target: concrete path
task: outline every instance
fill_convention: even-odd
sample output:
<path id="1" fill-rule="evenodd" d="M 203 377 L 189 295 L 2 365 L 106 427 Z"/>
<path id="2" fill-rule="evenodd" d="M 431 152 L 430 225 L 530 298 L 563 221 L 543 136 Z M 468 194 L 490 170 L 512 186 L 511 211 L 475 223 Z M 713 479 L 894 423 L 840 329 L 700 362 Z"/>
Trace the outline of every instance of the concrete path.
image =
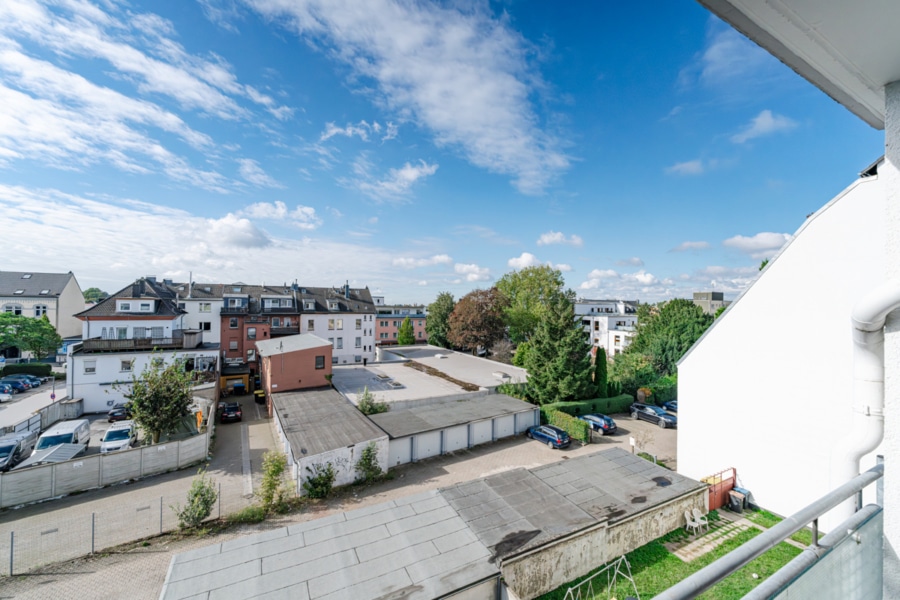
<path id="1" fill-rule="evenodd" d="M 530 468 L 618 446 L 628 449 L 629 432 L 649 428 L 653 433 L 653 440 L 646 450 L 673 462 L 676 434 L 674 430 L 662 430 L 651 424 L 619 417 L 621 433 L 615 436 L 596 438 L 597 443 L 586 446 L 574 445 L 566 450 L 554 450 L 521 436 L 392 469 L 393 478 L 373 486 L 347 488 L 329 501 L 310 505 L 306 510 L 257 525 L 239 527 L 217 535 L 181 539 L 177 536 L 162 536 L 151 540 L 148 546 L 136 545 L 119 553 L 102 555 L 59 563 L 26 575 L 0 580 L 0 598 L 33 599 L 85 598 L 85 590 L 90 590 L 90 597 L 100 600 L 126 597 L 133 599 L 158 599 L 172 555 L 191 549 L 225 541 L 248 534 L 293 524 L 379 503 L 521 467 Z M 210 472 L 215 476 L 230 477 L 231 485 L 243 490 L 240 452 L 225 453 L 217 449 Z M 272 440 L 270 421 L 249 422 L 250 458 L 256 486 L 263 451 L 258 440 Z M 238 423 L 220 427 L 221 438 L 216 444 L 235 443 L 240 433 Z M 192 474 L 178 477 L 180 484 L 168 481 L 159 484 L 175 486 L 182 493 L 186 492 Z M 244 416 L 247 420 L 253 408 L 245 401 Z M 158 496 L 158 490 L 152 487 L 143 493 Z M 79 510 L 80 503 L 75 503 L 71 510 Z M 105 498 L 97 498 L 91 502 L 105 502 Z M 101 489 L 96 495 L 102 496 L 107 492 Z M 4 538 L 0 528 L 0 548 Z"/>

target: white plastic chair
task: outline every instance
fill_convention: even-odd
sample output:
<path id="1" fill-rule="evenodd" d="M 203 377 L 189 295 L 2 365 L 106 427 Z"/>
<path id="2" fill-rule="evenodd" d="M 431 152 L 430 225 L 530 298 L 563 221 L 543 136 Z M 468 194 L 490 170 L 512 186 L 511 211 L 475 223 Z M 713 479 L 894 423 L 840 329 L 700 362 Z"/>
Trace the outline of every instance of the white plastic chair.
<path id="1" fill-rule="evenodd" d="M 708 520 L 698 508 L 695 507 L 691 510 L 695 521 L 701 528 L 701 530 L 704 525 L 706 528 L 709 532 L 709 524 Z"/>
<path id="2" fill-rule="evenodd" d="M 684 515 L 686 520 L 685 528 L 690 532 L 697 533 L 698 529 L 700 528 L 700 524 L 694 519 L 689 511 L 684 511 Z"/>

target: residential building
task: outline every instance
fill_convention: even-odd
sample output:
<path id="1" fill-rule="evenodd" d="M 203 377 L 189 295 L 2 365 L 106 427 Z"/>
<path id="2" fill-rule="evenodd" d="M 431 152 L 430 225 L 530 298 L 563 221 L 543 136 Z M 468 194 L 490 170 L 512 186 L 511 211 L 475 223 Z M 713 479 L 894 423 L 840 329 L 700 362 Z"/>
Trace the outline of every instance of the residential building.
<path id="1" fill-rule="evenodd" d="M 831 489 L 852 480 L 879 446 L 885 461 L 882 488 L 872 521 L 876 533 L 861 534 L 854 526 L 844 546 L 829 553 L 834 558 L 820 574 L 818 591 L 837 590 L 821 597 L 860 597 L 843 592 L 861 589 L 860 579 L 883 583 L 883 598 L 900 598 L 900 418 L 900 232 L 900 66 L 900 42 L 894 32 L 900 20 L 900 3 L 787 0 L 701 0 L 712 12 L 736 28 L 869 125 L 885 131 L 884 158 L 869 181 L 858 182 L 843 194 L 860 200 L 861 207 L 844 210 L 840 201 L 824 209 L 799 237 L 763 270 L 759 279 L 682 361 L 685 373 L 679 373 L 679 393 L 684 376 L 714 375 L 721 361 L 712 355 L 718 338 L 728 332 L 733 341 L 727 352 L 738 351 L 744 341 L 729 331 L 737 324 L 750 333 L 750 316 L 740 314 L 754 306 L 758 312 L 752 321 L 758 331 L 772 330 L 773 317 L 785 325 L 777 344 L 771 343 L 753 359 L 774 367 L 779 358 L 790 364 L 794 377 L 821 393 L 813 400 L 805 389 L 798 400 L 792 393 L 798 386 L 781 389 L 782 380 L 757 363 L 751 379 L 765 381 L 766 394 L 781 397 L 780 410 L 798 402 L 809 410 L 765 413 L 754 407 L 753 414 L 769 417 L 751 433 L 754 447 L 769 460 L 769 472 L 744 485 L 772 490 L 780 481 L 801 503 L 818 497 L 820 483 L 827 478 Z M 838 283 L 806 301 L 765 293 L 774 281 L 788 288 L 784 271 L 790 271 L 808 282 L 815 274 L 833 282 L 837 273 L 857 285 Z M 832 211 L 844 213 L 851 223 L 833 228 L 848 235 L 842 240 L 830 240 L 828 252 L 820 255 L 806 251 L 806 240 L 818 240 L 819 234 L 810 234 Z M 853 502 L 841 504 L 836 518 L 822 520 L 823 529 L 841 533 L 853 517 Z M 708 426 L 701 445 L 709 453 L 727 452 L 720 458 L 727 466 L 737 458 L 732 454 L 742 444 L 733 438 L 724 447 L 707 441 Z M 680 438 L 689 438 L 693 430 L 691 400 L 680 393 Z M 748 404 L 728 410 L 719 402 L 717 425 L 747 416 Z M 728 386 L 719 389 L 720 400 L 727 401 L 729 393 L 749 382 L 731 377 Z M 814 346 L 796 342 L 806 334 L 822 344 L 813 354 L 804 351 Z M 679 443 L 679 469 L 701 464 L 697 458 L 685 460 Z M 881 560 L 858 554 L 872 546 Z M 837 353 L 840 359 L 821 362 L 824 353 Z M 793 352 L 772 352 L 787 341 Z M 835 320 L 828 319 L 820 306 L 830 306 Z M 881 203 L 864 200 L 867 195 L 878 196 Z M 818 415 L 829 416 L 824 428 Z M 800 306 L 784 314 L 789 304 Z M 805 485 L 814 479 L 816 490 Z M 825 461 L 823 449 L 832 451 Z M 822 379 L 835 385 L 818 385 Z"/>
<path id="2" fill-rule="evenodd" d="M 213 378 L 218 370 L 219 345 L 204 343 L 202 330 L 184 328 L 185 311 L 179 307 L 177 297 L 165 284 L 157 282 L 155 277 L 144 277 L 91 307 L 75 315 L 82 323 L 82 342 L 68 349 L 66 389 L 70 398 L 83 398 L 84 413 L 106 412 L 114 403 L 124 401 L 130 382 L 155 360 L 166 362 L 183 358 L 187 370 L 196 372 L 198 378 Z"/>
<path id="3" fill-rule="evenodd" d="M 341 288 L 328 288 L 296 286 L 300 303 L 301 317 L 300 329 L 302 333 L 310 333 L 326 339 L 333 344 L 332 364 L 355 364 L 373 360 L 375 355 L 375 303 L 368 288 L 351 288 L 348 283 Z"/>
<path id="4" fill-rule="evenodd" d="M 593 346 L 605 349 L 609 358 L 624 351 L 631 342 L 634 336 L 637 323 L 637 307 L 640 301 L 578 299 L 575 303 L 575 310 L 576 320 L 580 320 Z"/>
<path id="5" fill-rule="evenodd" d="M 427 309 L 426 305 L 385 305 L 383 296 L 377 296 L 372 298 L 375 302 L 376 314 L 375 339 L 376 345 L 393 345 L 397 343 L 399 327 L 408 316 L 413 327 L 413 332 L 416 344 L 427 344 L 427 333 L 426 329 Z"/>
<path id="6" fill-rule="evenodd" d="M 329 386 L 332 373 L 332 344 L 326 340 L 311 334 L 299 334 L 273 339 L 255 341 L 258 355 L 261 386 L 268 398 L 274 393 Z"/>
<path id="7" fill-rule="evenodd" d="M 0 310 L 6 313 L 40 318 L 46 315 L 48 319 L 62 338 L 75 338 L 81 335 L 82 329 L 81 323 L 74 315 L 84 309 L 84 298 L 80 287 L 73 273 L 51 273 L 0 271 Z M 0 351 L 0 355 L 10 359 L 20 358 L 20 351 L 16 348 L 7 348 Z"/>
<path id="8" fill-rule="evenodd" d="M 724 292 L 693 292 L 693 303 L 701 308 L 705 314 L 714 315 L 722 308 L 726 307 L 732 302 L 724 300 Z"/>
<path id="9" fill-rule="evenodd" d="M 182 323 L 183 329 L 198 330 L 203 331 L 203 339 L 205 343 L 219 344 L 221 340 L 221 311 L 224 303 L 223 296 L 224 285 L 192 282 L 188 283 L 176 283 L 171 280 L 166 279 L 162 282 L 175 294 L 178 307 L 185 311 Z"/>

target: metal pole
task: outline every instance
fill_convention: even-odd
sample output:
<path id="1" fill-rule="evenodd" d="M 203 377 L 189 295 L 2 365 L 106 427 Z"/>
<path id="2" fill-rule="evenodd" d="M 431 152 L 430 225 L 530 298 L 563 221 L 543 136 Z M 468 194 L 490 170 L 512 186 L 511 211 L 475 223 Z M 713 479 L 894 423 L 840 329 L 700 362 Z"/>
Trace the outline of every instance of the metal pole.
<path id="1" fill-rule="evenodd" d="M 218 484 L 218 518 L 221 519 L 222 505 L 221 483 L 220 481 Z"/>
<path id="2" fill-rule="evenodd" d="M 163 532 L 163 498 L 161 495 L 160 500 L 160 534 L 164 533 Z"/>
<path id="3" fill-rule="evenodd" d="M 818 539 L 819 535 L 818 530 L 818 517 L 812 521 L 812 546 L 818 546 Z"/>
<path id="4" fill-rule="evenodd" d="M 11 576 L 13 575 L 14 561 L 14 531 L 10 531 L 10 554 L 9 575 Z"/>
<path id="5" fill-rule="evenodd" d="M 95 513 L 91 512 L 91 554 L 93 555 L 95 551 Z"/>

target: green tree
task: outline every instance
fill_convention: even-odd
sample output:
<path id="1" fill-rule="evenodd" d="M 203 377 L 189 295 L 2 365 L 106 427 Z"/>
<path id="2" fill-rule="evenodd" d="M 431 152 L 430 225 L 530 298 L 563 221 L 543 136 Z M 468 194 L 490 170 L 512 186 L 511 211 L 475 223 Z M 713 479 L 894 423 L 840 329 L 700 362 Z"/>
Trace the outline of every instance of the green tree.
<path id="1" fill-rule="evenodd" d="M 495 287 L 487 290 L 474 290 L 459 300 L 450 316 L 450 330 L 448 338 L 452 345 L 459 348 L 470 349 L 474 355 L 479 346 L 488 348 L 496 341 L 502 339 L 505 333 L 505 328 L 503 318 L 503 311 L 506 306 L 506 299 Z"/>
<path id="2" fill-rule="evenodd" d="M 608 361 L 605 349 L 599 346 L 593 358 L 594 364 L 593 377 L 593 381 L 596 388 L 596 397 L 600 398 L 604 398 L 608 397 Z"/>
<path id="3" fill-rule="evenodd" d="M 398 336 L 397 341 L 398 345 L 411 345 L 415 344 L 415 338 L 413 325 L 408 315 L 402 322 L 398 330 Z"/>
<path id="4" fill-rule="evenodd" d="M 528 358 L 527 358 L 531 351 L 531 346 L 529 342 L 522 342 L 517 346 L 516 351 L 512 359 L 512 364 L 516 366 L 524 368 L 527 362 Z"/>
<path id="5" fill-rule="evenodd" d="M 62 343 L 62 339 L 45 314 L 40 319 L 36 319 L 25 317 L 27 321 L 21 329 L 18 342 L 18 346 L 30 352 L 37 359 L 44 358 L 58 349 Z"/>
<path id="6" fill-rule="evenodd" d="M 197 477 L 195 477 L 188 492 L 185 506 L 177 504 L 169 507 L 175 512 L 179 522 L 179 529 L 189 529 L 197 527 L 210 516 L 217 500 L 218 495 L 214 481 L 207 476 L 205 469 L 200 469 Z"/>
<path id="7" fill-rule="evenodd" d="M 389 411 L 390 407 L 386 402 L 378 402 L 366 385 L 363 390 L 359 395 L 357 399 L 357 408 L 365 415 L 370 415 L 383 413 Z"/>
<path id="8" fill-rule="evenodd" d="M 0 348 L 15 347 L 19 347 L 25 330 L 32 318 L 5 312 L 0 312 Z"/>
<path id="9" fill-rule="evenodd" d="M 550 304 L 563 290 L 564 280 L 561 272 L 546 265 L 529 267 L 508 273 L 498 280 L 496 287 L 506 297 L 508 304 L 504 311 L 504 321 L 507 327 L 510 340 L 515 344 L 527 341 L 533 334 L 538 324 L 547 313 Z"/>
<path id="10" fill-rule="evenodd" d="M 108 293 L 99 289 L 100 288 L 92 287 L 83 291 L 84 301 L 88 303 L 95 303 L 108 297 Z"/>
<path id="11" fill-rule="evenodd" d="M 759 271 L 761 271 L 766 267 L 769 262 L 769 259 L 767 258 L 763 260 L 762 260 L 760 265 L 759 267 Z"/>
<path id="12" fill-rule="evenodd" d="M 549 303 L 548 311 L 535 330 L 529 342 L 531 348 L 526 357 L 525 367 L 529 375 L 528 381 L 529 395 L 540 404 L 545 404 L 562 401 L 576 401 L 596 397 L 596 387 L 592 379 L 593 371 L 590 355 L 590 348 L 581 324 L 574 319 L 573 293 L 560 294 Z"/>
<path id="13" fill-rule="evenodd" d="M 289 492 L 284 481 L 284 474 L 288 459 L 284 453 L 270 450 L 263 455 L 262 469 L 263 477 L 257 493 L 260 505 L 265 513 L 282 512 L 287 503 Z"/>
<path id="14" fill-rule="evenodd" d="M 725 311 L 727 308 L 727 306 L 723 306 L 718 308 L 714 316 L 714 319 L 718 319 Z"/>
<path id="15" fill-rule="evenodd" d="M 714 320 L 712 316 L 704 313 L 700 307 L 686 299 L 675 299 L 656 306 L 642 304 L 638 309 L 638 320 L 635 337 L 625 352 L 646 355 L 659 377 L 674 374 L 677 368 L 677 363 L 704 332 Z"/>
<path id="16" fill-rule="evenodd" d="M 190 373 L 185 371 L 183 359 L 175 359 L 167 365 L 159 352 L 154 352 L 149 363 L 138 377 L 133 375 L 130 384 L 116 384 L 117 389 L 131 388 L 124 396 L 130 400 L 132 417 L 139 427 L 151 437 L 153 444 L 158 444 L 161 435 L 175 431 L 185 416 L 189 415 L 192 402 L 192 385 Z"/>
<path id="17" fill-rule="evenodd" d="M 448 292 L 440 292 L 437 297 L 436 300 L 427 307 L 426 330 L 429 343 L 438 346 L 446 348 L 450 348 L 449 335 L 450 327 L 449 322 L 450 316 L 454 309 L 455 305 L 455 301 L 452 294 Z"/>
<path id="18" fill-rule="evenodd" d="M 609 370 L 610 387 L 615 388 L 621 393 L 629 394 L 636 397 L 638 389 L 646 386 L 656 380 L 658 376 L 649 358 L 641 353 L 626 352 L 615 355 Z"/>

